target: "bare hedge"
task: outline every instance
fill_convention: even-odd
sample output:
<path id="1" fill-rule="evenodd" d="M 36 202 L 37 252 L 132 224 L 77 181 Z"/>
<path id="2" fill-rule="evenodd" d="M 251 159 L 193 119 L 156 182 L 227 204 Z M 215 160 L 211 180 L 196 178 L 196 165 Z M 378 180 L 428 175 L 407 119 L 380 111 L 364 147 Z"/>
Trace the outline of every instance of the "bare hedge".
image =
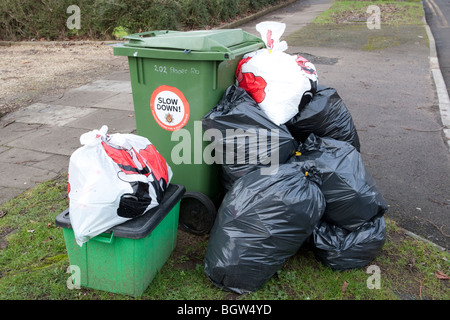
<path id="1" fill-rule="evenodd" d="M 108 40 L 114 38 L 113 34 L 118 30 L 124 30 L 130 33 L 153 30 L 184 30 L 214 27 L 220 24 L 279 3 L 284 0 L 39 0 L 35 1 L 27 0 L 0 0 L 0 40 L 40 40 L 95 39 Z"/>

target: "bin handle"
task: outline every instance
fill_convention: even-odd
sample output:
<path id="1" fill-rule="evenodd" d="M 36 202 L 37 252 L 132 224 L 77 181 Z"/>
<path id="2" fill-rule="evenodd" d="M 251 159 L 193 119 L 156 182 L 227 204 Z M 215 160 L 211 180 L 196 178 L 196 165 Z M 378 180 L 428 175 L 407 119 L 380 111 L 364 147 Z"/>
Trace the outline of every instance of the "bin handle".
<path id="1" fill-rule="evenodd" d="M 162 30 L 160 31 L 148 31 L 125 36 L 124 39 L 128 39 L 134 42 L 135 41 L 144 41 L 145 37 L 153 37 L 165 34 L 175 32 L 179 32 L 177 31 Z"/>
<path id="2" fill-rule="evenodd" d="M 113 232 L 109 233 L 111 234 L 104 236 L 106 235 L 101 234 L 95 237 L 94 237 L 90 239 L 101 243 L 110 244 L 113 242 Z"/>

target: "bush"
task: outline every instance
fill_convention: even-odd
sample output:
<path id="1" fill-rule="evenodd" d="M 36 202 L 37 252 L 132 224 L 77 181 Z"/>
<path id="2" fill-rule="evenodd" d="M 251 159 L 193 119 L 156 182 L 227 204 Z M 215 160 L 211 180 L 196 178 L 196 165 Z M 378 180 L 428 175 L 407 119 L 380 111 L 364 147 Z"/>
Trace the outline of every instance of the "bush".
<path id="1" fill-rule="evenodd" d="M 14 40 L 46 37 L 47 38 L 58 38 L 68 31 L 66 27 L 66 9 L 70 4 L 68 0 L 43 0 L 39 2 L 22 0 L 2 0 L 0 4 L 0 39 Z"/>
<path id="2" fill-rule="evenodd" d="M 276 4 L 285 0 L 42 0 L 38 1 L 20 0 L 1 0 L 0 5 L 0 40 L 26 40 L 37 39 L 55 40 L 76 39 L 98 39 L 105 40 L 112 39 L 114 30 L 118 27 L 125 29 L 132 33 L 143 31 L 168 29 L 173 30 L 181 30 L 214 27 L 241 16 L 258 11 L 267 6 Z M 75 21 L 77 12 L 67 9 L 72 5 L 78 6 L 79 14 L 80 28 L 69 28 L 70 24 Z"/>

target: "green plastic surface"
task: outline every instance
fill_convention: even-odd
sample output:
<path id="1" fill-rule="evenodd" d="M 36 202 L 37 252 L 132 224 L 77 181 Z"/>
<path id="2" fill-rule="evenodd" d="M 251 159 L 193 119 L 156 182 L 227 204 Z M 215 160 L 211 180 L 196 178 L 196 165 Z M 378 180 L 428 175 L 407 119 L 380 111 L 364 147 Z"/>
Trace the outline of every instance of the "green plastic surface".
<path id="1" fill-rule="evenodd" d="M 183 32 L 166 30 L 164 31 L 153 31 L 135 34 L 125 37 L 129 41 L 115 47 L 115 54 L 119 55 L 152 58 L 177 59 L 184 60 L 231 60 L 242 54 L 264 47 L 264 42 L 259 38 L 240 29 L 224 29 L 222 30 L 200 30 Z"/>
<path id="2" fill-rule="evenodd" d="M 129 43 L 114 47 L 114 54 L 128 56 L 129 67 L 136 122 L 137 134 L 148 138 L 169 164 L 173 172 L 173 183 L 184 185 L 187 191 L 201 192 L 209 197 L 215 204 L 220 197 L 219 165 L 207 163 L 203 154 L 205 149 L 211 142 L 204 138 L 201 123 L 202 117 L 219 102 L 226 89 L 235 82 L 235 73 L 238 63 L 244 54 L 263 48 L 265 44 L 262 40 L 239 29 L 235 30 L 217 30 L 185 32 L 155 31 L 128 36 Z M 181 92 L 189 107 L 189 119 L 183 127 L 172 131 L 163 128 L 154 117 L 151 108 L 151 96 L 166 85 Z M 174 113 L 168 110 L 165 115 L 170 118 Z"/>
<path id="3" fill-rule="evenodd" d="M 62 228 L 70 264 L 80 267 L 80 285 L 84 287 L 137 297 L 142 295 L 157 273 L 164 265 L 176 245 L 180 201 L 178 202 L 167 215 L 149 235 L 144 238 L 135 239 L 116 237 L 109 233 L 104 233 L 91 239 L 80 247 L 75 240 L 72 228 Z"/>

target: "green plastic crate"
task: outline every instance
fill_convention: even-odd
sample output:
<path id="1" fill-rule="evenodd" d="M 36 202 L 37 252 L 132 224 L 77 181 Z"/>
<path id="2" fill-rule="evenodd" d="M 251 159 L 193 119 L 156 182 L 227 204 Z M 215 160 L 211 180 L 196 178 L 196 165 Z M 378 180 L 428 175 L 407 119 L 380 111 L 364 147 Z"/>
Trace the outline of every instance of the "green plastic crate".
<path id="1" fill-rule="evenodd" d="M 111 229 L 91 239 L 80 247 L 76 242 L 70 222 L 69 209 L 58 215 L 55 221 L 57 226 L 62 227 L 70 264 L 80 267 L 80 285 L 84 287 L 137 297 L 143 294 L 157 273 L 166 262 L 176 245 L 180 201 L 185 191 L 185 186 L 170 184 L 160 205 L 141 216 L 130 220 Z"/>

